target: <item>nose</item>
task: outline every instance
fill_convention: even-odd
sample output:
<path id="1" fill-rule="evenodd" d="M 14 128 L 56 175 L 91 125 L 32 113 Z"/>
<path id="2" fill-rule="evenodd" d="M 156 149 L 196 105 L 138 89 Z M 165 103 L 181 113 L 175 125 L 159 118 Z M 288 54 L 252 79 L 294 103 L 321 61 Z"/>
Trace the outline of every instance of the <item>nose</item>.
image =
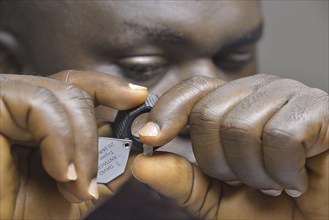
<path id="1" fill-rule="evenodd" d="M 214 64 L 212 59 L 207 57 L 205 58 L 192 58 L 188 60 L 186 60 L 182 62 L 178 62 L 173 71 L 160 83 L 154 87 L 153 87 L 151 91 L 160 96 L 174 85 L 186 79 L 196 75 L 206 76 L 211 77 L 222 78 L 222 71 Z"/>
<path id="2" fill-rule="evenodd" d="M 185 79 L 195 75 L 198 75 L 212 77 L 217 77 L 220 75 L 220 71 L 218 67 L 213 63 L 212 59 L 206 58 L 199 58 L 201 59 L 196 59 L 184 62 L 181 66 L 180 71 L 180 72 L 184 78 Z"/>

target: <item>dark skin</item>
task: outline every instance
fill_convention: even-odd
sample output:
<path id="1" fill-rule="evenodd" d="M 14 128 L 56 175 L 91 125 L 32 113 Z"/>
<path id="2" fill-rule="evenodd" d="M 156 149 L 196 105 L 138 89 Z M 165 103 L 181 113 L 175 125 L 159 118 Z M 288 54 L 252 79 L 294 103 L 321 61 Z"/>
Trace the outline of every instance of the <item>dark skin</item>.
<path id="1" fill-rule="evenodd" d="M 246 1 L 183 1 L 171 2 L 157 1 L 133 2 L 87 1 L 78 3 L 73 1 L 16 2 L 15 13 L 1 14 L 14 16 L 18 14 L 20 19 L 12 18 L 1 26 L 1 45 L 4 51 L 1 61 L 1 73 L 15 73 L 1 76 L 1 178 L 1 209 L 1 218 L 83 218 L 105 199 L 113 195 L 129 177 L 131 171 L 135 178 L 151 186 L 154 190 L 171 199 L 197 217 L 222 219 L 235 218 L 255 219 L 274 218 L 278 219 L 319 218 L 328 219 L 328 147 L 329 135 L 328 94 L 320 90 L 311 88 L 296 81 L 283 79 L 270 75 L 252 75 L 257 72 L 255 48 L 263 23 L 258 2 Z M 95 184 L 94 179 L 97 172 L 97 136 L 111 135 L 109 124 L 97 123 L 95 118 L 113 119 L 113 110 L 128 109 L 143 102 L 148 94 L 145 87 L 161 96 L 148 118 L 149 122 L 139 133 L 145 143 L 156 146 L 167 144 L 169 150 L 186 154 L 191 142 L 197 164 L 172 153 L 156 153 L 153 157 L 131 156 L 127 172 L 107 185 Z M 187 124 L 190 128 L 190 141 L 180 132 Z M 35 72 L 45 75 L 41 77 L 16 74 L 21 73 Z M 77 69 L 81 71 L 61 71 L 66 69 Z M 107 106 L 95 111 L 97 105 Z"/>

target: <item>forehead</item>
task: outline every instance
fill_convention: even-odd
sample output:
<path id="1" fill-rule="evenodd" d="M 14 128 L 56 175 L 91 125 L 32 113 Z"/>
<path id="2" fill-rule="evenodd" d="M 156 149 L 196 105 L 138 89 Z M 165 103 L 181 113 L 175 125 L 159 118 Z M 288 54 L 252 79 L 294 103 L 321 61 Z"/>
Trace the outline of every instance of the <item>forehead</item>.
<path id="1" fill-rule="evenodd" d="M 103 16 L 105 20 L 115 18 L 119 21 L 126 21 L 136 23 L 142 22 L 150 25 L 151 26 L 155 24 L 162 24 L 165 26 L 174 26 L 182 30 L 190 29 L 193 30 L 205 30 L 207 26 L 217 27 L 213 32 L 220 31 L 220 27 L 229 26 L 234 29 L 234 26 L 244 23 L 251 23 L 258 22 L 260 17 L 258 3 L 257 1 L 233 0 L 235 1 L 119 1 L 107 2 L 101 1 L 91 4 L 98 12 L 102 11 L 103 13 L 98 15 Z M 235 29 L 243 28 L 243 25 L 242 25 Z M 112 16 L 108 16 L 110 12 Z"/>
<path id="2" fill-rule="evenodd" d="M 58 1 L 49 3 L 53 7 L 49 7 L 48 16 L 52 22 L 59 24 L 65 24 L 69 32 L 79 34 L 79 37 L 90 37 L 101 42 L 128 45 L 134 36 L 133 43 L 136 43 L 137 38 L 144 39 L 147 31 L 154 30 L 165 33 L 172 32 L 179 36 L 188 38 L 193 42 L 199 42 L 203 41 L 208 42 L 209 46 L 214 45 L 214 42 L 221 42 L 221 38 L 226 39 L 238 35 L 258 26 L 261 21 L 261 16 L 258 1 L 238 1 L 233 1 L 79 1 Z M 45 2 L 39 4 L 39 9 L 45 9 Z M 57 27 L 55 23 L 51 28 Z M 56 16 L 51 16 L 54 12 Z"/>
<path id="3" fill-rule="evenodd" d="M 127 27 L 137 29 L 143 25 L 144 30 L 152 29 L 165 30 L 169 29 L 182 37 L 190 38 L 192 42 L 197 42 L 208 41 L 210 46 L 217 42 L 221 42 L 221 38 L 226 39 L 247 31 L 259 25 L 260 21 L 260 12 L 257 2 L 249 1 L 158 1 L 151 1 L 142 3 L 138 2 L 114 3 L 113 6 L 117 9 L 115 15 L 122 27 Z"/>

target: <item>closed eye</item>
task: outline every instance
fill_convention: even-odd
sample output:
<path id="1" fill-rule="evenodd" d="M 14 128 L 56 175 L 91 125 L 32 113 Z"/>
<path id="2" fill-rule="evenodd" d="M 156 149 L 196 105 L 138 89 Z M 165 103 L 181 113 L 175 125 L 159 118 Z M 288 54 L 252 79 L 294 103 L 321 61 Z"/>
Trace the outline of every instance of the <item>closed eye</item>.
<path id="1" fill-rule="evenodd" d="M 238 50 L 231 51 L 227 51 L 224 53 L 216 55 L 213 59 L 213 60 L 216 65 L 217 66 L 224 71 L 230 72 L 237 71 L 245 67 L 249 64 L 255 60 L 255 47 L 254 45 L 252 46 L 248 46 Z"/>
<path id="2" fill-rule="evenodd" d="M 149 81 L 157 77 L 161 77 L 163 75 L 168 71 L 169 65 L 169 61 L 167 60 L 163 57 L 155 55 L 150 55 L 146 56 L 137 56 L 127 57 L 119 59 L 116 63 L 119 68 L 120 66 L 121 74 L 127 78 L 137 82 L 144 82 Z"/>

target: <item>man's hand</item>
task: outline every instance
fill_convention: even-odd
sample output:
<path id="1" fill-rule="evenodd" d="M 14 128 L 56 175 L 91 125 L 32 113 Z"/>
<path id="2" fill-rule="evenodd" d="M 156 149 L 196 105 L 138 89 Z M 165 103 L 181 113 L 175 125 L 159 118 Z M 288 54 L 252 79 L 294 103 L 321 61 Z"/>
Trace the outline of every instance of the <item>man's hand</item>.
<path id="1" fill-rule="evenodd" d="M 147 89 L 133 85 L 129 85 L 109 75 L 93 72 L 64 71 L 51 76 L 51 78 L 20 75 L 0 75 L 1 84 L 0 117 L 1 123 L 0 132 L 1 156 L 0 161 L 1 191 L 0 197 L 1 219 L 23 218 L 36 219 L 52 218 L 56 219 L 81 218 L 87 214 L 99 204 L 105 196 L 113 194 L 129 177 L 129 171 L 107 185 L 97 185 L 96 180 L 98 156 L 97 147 L 97 127 L 94 112 L 94 106 L 103 105 L 119 110 L 129 109 L 144 102 L 147 96 Z"/>
<path id="2" fill-rule="evenodd" d="M 324 220 L 328 220 L 329 206 L 328 184 L 329 174 L 329 150 L 319 155 L 308 159 L 306 166 L 309 171 L 309 188 L 304 194 L 297 198 L 290 197 L 284 193 L 277 197 L 265 195 L 258 190 L 244 185 L 233 187 L 206 175 L 196 165 L 191 163 L 183 157 L 169 153 L 164 153 L 156 152 L 151 158 L 139 154 L 134 160 L 132 166 L 132 172 L 136 179 L 148 185 L 161 194 L 172 200 L 175 204 L 183 207 L 191 214 L 201 219 L 244 219 L 248 220 L 255 219 L 278 219 L 286 220 L 290 219 L 307 220 L 311 219 Z"/>
<path id="3" fill-rule="evenodd" d="M 140 137 L 144 143 L 155 146 L 166 144 L 176 136 L 186 125 L 190 125 L 190 132 L 194 154 L 199 168 L 209 176 L 232 185 L 245 184 L 240 188 L 220 187 L 218 182 L 209 184 L 208 178 L 201 174 L 196 174 L 188 180 L 203 179 L 204 184 L 194 185 L 191 189 L 192 194 L 195 187 L 202 187 L 206 190 L 204 196 L 215 193 L 214 197 L 219 199 L 219 190 L 221 190 L 221 200 L 217 202 L 219 211 L 216 216 L 221 216 L 226 213 L 225 207 L 230 208 L 230 202 L 243 211 L 238 213 L 232 212 L 231 218 L 240 218 L 233 213 L 243 215 L 247 218 L 257 217 L 258 211 L 261 216 L 272 217 L 273 212 L 281 203 L 285 214 L 301 214 L 308 218 L 328 215 L 328 161 L 329 127 L 328 94 L 318 89 L 310 88 L 294 80 L 284 79 L 269 75 L 256 75 L 226 83 L 216 79 L 201 77 L 194 77 L 178 84 L 161 97 L 154 107 L 149 116 L 149 122 L 140 132 Z M 161 191 L 147 174 L 141 174 L 142 169 L 134 170 L 135 177 Z M 278 196 L 285 191 L 279 198 L 274 198 L 254 192 L 251 188 L 260 190 L 264 194 Z M 195 170 L 186 165 L 179 173 Z M 151 169 L 158 167 L 161 174 L 165 167 L 153 165 Z M 138 159 L 142 161 L 156 163 L 153 159 Z M 211 208 L 206 202 L 203 209 Z M 215 185 L 219 188 L 214 191 L 210 190 Z M 176 166 L 177 160 L 173 159 L 171 163 Z M 172 195 L 165 190 L 164 195 Z M 164 183 L 158 184 L 165 189 Z M 167 175 L 175 176 L 176 172 Z M 216 207 L 215 202 L 209 205 Z M 172 187 L 178 186 L 176 181 Z M 158 177 L 158 182 L 164 180 Z M 166 181 L 169 189 L 170 183 Z M 264 201 L 276 201 L 268 203 Z M 165 156 L 171 158 L 174 156 Z M 192 208 L 194 212 L 198 211 Z"/>

